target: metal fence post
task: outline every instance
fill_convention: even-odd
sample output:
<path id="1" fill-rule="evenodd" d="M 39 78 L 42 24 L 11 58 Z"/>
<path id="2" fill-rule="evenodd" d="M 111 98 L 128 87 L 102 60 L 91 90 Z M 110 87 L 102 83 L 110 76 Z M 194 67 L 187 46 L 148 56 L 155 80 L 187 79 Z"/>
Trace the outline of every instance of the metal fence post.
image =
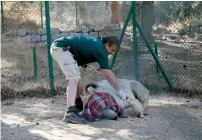
<path id="1" fill-rule="evenodd" d="M 41 20 L 41 26 L 43 29 L 43 4 L 41 0 L 40 3 L 40 8 Z"/>
<path id="2" fill-rule="evenodd" d="M 34 73 L 34 79 L 37 80 L 38 79 L 37 72 L 37 66 L 36 53 L 36 47 L 34 47 L 33 50 L 33 59 Z"/>
<path id="3" fill-rule="evenodd" d="M 49 5 L 49 1 L 45 1 L 45 9 L 46 21 L 46 25 L 47 41 L 48 57 L 49 74 L 49 78 L 50 84 L 51 94 L 53 95 L 55 90 L 54 87 L 54 80 L 53 71 L 53 67 L 52 58 L 50 52 L 51 41 L 51 37 L 50 22 L 50 16 Z"/>
<path id="4" fill-rule="evenodd" d="M 3 1 L 1 1 L 1 29 L 2 33 L 3 33 L 5 29 L 4 22 L 4 16 L 3 5 Z"/>
<path id="5" fill-rule="evenodd" d="M 154 46 L 155 53 L 158 58 L 158 52 L 157 43 L 155 43 Z M 157 63 L 156 64 L 156 69 L 158 73 L 159 71 L 159 69 Z"/>
<path id="6" fill-rule="evenodd" d="M 76 13 L 76 30 L 78 27 L 78 14 L 77 1 L 75 1 L 75 5 Z"/>
<path id="7" fill-rule="evenodd" d="M 126 30 L 128 24 L 132 13 L 132 5 L 131 5 L 128 15 L 125 22 L 124 21 L 124 25 L 121 32 L 120 38 L 119 42 L 120 40 L 120 45 L 122 41 Z M 111 66 L 110 64 L 110 68 L 111 70 L 115 62 L 115 60 L 117 56 L 118 52 L 120 48 L 117 50 L 116 51 L 113 56 Z"/>
<path id="8" fill-rule="evenodd" d="M 143 39 L 146 45 L 146 46 L 153 57 L 156 63 L 162 74 L 169 86 L 170 91 L 173 91 L 174 89 L 174 85 L 172 80 L 167 73 L 161 64 L 158 58 L 152 48 L 150 44 L 149 43 L 149 42 L 144 34 L 142 29 L 140 25 L 135 18 L 134 20 L 136 23 L 137 29 L 138 27 L 139 32 Z"/>
<path id="9" fill-rule="evenodd" d="M 139 55 L 137 43 L 137 35 L 136 24 L 134 20 L 136 17 L 136 2 L 134 1 L 132 1 L 132 8 L 133 6 L 132 15 L 133 30 L 133 46 L 134 52 L 135 66 L 135 80 L 139 81 L 139 61 L 138 63 Z"/>

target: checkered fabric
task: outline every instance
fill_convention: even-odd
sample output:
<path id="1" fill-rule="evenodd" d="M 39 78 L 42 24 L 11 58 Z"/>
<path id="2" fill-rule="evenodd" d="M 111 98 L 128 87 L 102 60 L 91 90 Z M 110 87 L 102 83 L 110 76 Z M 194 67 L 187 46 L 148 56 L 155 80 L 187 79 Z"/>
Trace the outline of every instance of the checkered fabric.
<path id="1" fill-rule="evenodd" d="M 87 104 L 86 104 L 84 109 L 81 115 L 83 117 L 89 121 L 90 122 L 96 121 L 96 119 L 98 119 L 104 110 L 105 108 L 109 108 L 113 110 L 118 114 L 120 111 L 120 109 L 115 99 L 107 93 L 103 92 L 98 92 L 96 93 L 90 97 Z"/>

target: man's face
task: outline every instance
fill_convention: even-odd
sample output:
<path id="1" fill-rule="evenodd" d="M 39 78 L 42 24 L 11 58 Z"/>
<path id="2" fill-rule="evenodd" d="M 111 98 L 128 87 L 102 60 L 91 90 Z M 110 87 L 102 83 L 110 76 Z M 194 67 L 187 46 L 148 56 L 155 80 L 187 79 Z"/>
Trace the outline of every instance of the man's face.
<path id="1" fill-rule="evenodd" d="M 114 44 L 110 46 L 108 45 L 110 44 L 106 43 L 105 46 L 108 53 L 109 54 L 114 54 L 114 52 L 119 48 Z"/>

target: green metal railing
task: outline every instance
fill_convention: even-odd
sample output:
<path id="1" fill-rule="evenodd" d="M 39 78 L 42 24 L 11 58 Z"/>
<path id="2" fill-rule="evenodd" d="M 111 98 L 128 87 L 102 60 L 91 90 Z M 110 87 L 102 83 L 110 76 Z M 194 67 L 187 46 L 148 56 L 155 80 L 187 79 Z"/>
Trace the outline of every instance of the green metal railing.
<path id="1" fill-rule="evenodd" d="M 1 1 L 1 31 L 4 32 L 5 31 L 4 18 L 3 4 L 3 1 Z"/>
<path id="2" fill-rule="evenodd" d="M 153 90 L 160 92 L 160 90 L 165 90 L 169 84 L 170 89 L 179 89 L 179 92 L 187 92 L 194 93 L 202 91 L 201 84 L 202 82 L 200 72 L 202 69 L 201 63 L 202 59 L 200 49 L 201 42 L 200 37 L 202 30 L 199 25 L 191 24 L 201 20 L 200 18 L 202 14 L 200 6 L 202 2 L 164 2 L 152 3 L 132 1 L 131 3 L 125 2 L 119 3 L 118 9 L 120 22 L 123 26 L 118 38 L 124 50 L 119 54 L 119 50 L 116 51 L 110 64 L 110 69 L 114 68 L 118 77 L 131 78 L 139 81 L 152 91 Z M 36 61 L 37 65 L 33 64 L 32 55 L 31 58 L 31 73 L 33 80 L 44 78 L 44 82 L 40 85 L 48 86 L 48 88 L 54 91 L 54 84 L 60 87 L 63 87 L 63 83 L 58 80 L 58 76 L 53 78 L 53 70 L 52 58 L 49 53 L 50 45 L 53 39 L 70 34 L 81 34 L 89 28 L 89 35 L 103 37 L 110 35 L 117 35 L 117 30 L 111 25 L 105 29 L 105 25 L 110 24 L 111 15 L 112 11 L 109 9 L 104 9 L 105 2 L 94 3 L 90 2 L 78 2 L 73 1 L 59 2 L 49 2 L 50 10 L 47 14 L 61 16 L 57 18 L 53 17 L 46 18 L 45 11 L 45 1 L 34 2 L 24 1 L 26 2 L 1 1 L 1 25 L 2 37 L 8 38 L 18 34 L 18 30 L 25 30 L 25 36 L 20 36 L 20 38 L 28 43 L 37 43 L 29 45 L 36 47 L 37 56 Z M 38 42 L 34 37 L 35 33 L 31 30 L 40 28 L 47 28 L 48 52 L 46 50 L 47 59 L 43 57 L 43 58 L 48 66 L 45 66 L 42 61 L 38 59 L 38 51 L 45 42 L 46 33 L 42 34 Z M 141 17 L 151 17 L 149 12 L 153 13 L 155 20 L 148 18 L 147 26 L 142 26 L 139 21 L 144 25 L 145 20 Z M 117 66 L 113 66 L 117 57 L 121 57 L 120 58 Z M 58 29 L 59 32 L 51 33 L 50 28 Z M 186 5 L 190 5 L 188 11 L 191 15 L 186 14 Z M 81 32 L 73 32 L 76 26 Z M 194 4 L 199 8 L 196 9 L 190 6 Z M 148 32 L 151 38 L 147 38 L 146 32 Z M 46 27 L 46 19 L 50 25 Z M 194 15 L 194 10 L 199 11 Z M 93 25 L 95 22 L 91 22 L 95 20 L 97 25 Z M 6 32 L 9 36 L 3 36 Z M 80 30 L 79 27 L 85 27 Z M 38 32 L 36 32 L 37 37 L 38 39 Z M 33 9 L 38 10 L 37 13 Z M 180 15 L 176 14 L 180 11 Z M 146 31 L 141 32 L 141 29 Z M 32 46 L 31 51 L 34 51 Z M 94 27 L 95 31 L 92 30 Z"/>
<path id="3" fill-rule="evenodd" d="M 45 1 L 45 9 L 46 21 L 46 25 L 47 41 L 48 55 L 48 59 L 49 75 L 50 87 L 52 95 L 53 95 L 55 90 L 54 87 L 54 82 L 53 69 L 53 65 L 52 58 L 50 53 L 51 41 L 51 37 L 50 22 L 50 15 L 49 6 L 49 2 L 47 1 Z"/>
<path id="4" fill-rule="evenodd" d="M 78 5 L 77 1 L 75 1 L 75 5 L 76 13 L 76 31 L 78 27 Z"/>
<path id="5" fill-rule="evenodd" d="M 149 42 L 145 36 L 141 27 L 139 23 L 137 22 L 136 17 L 136 2 L 133 1 L 131 4 L 128 14 L 123 26 L 119 40 L 120 40 L 120 44 L 121 44 L 127 27 L 130 20 L 130 18 L 132 18 L 133 28 L 133 42 L 135 69 L 135 78 L 138 82 L 139 80 L 139 59 L 137 40 L 137 30 L 138 28 L 139 32 L 143 39 L 145 43 L 147 48 L 153 57 L 156 63 L 156 69 L 161 71 L 162 74 L 169 86 L 169 89 L 173 90 L 174 88 L 172 80 L 169 76 L 165 70 L 162 66 L 158 58 L 157 46 L 155 43 L 155 50 L 153 50 Z M 47 1 L 45 1 L 45 6 L 46 24 L 47 39 L 48 57 L 49 76 L 49 77 L 51 93 L 54 94 L 54 84 L 53 67 L 52 58 L 50 53 L 51 39 L 50 20 L 49 2 Z M 115 62 L 118 52 L 120 48 L 115 52 L 115 53 L 113 56 L 112 62 L 110 66 L 111 70 Z M 76 14 L 76 27 L 78 26 L 77 9 L 77 2 L 75 2 Z M 42 19 L 42 3 L 40 3 L 41 7 L 41 21 Z M 36 71 L 34 74 L 37 75 Z M 42 25 L 43 28 L 43 23 L 41 23 Z M 33 54 L 35 50 L 33 50 Z"/>
<path id="6" fill-rule="evenodd" d="M 137 42 L 137 31 L 136 22 L 135 24 L 134 20 L 136 17 L 136 3 L 134 0 L 132 3 L 132 16 L 133 30 L 133 45 L 134 53 L 134 57 L 135 61 L 134 59 L 135 65 L 135 80 L 139 81 L 139 61 L 138 63 L 139 58 L 139 54 Z"/>
<path id="7" fill-rule="evenodd" d="M 37 68 L 37 64 L 36 53 L 36 47 L 34 47 L 33 50 L 33 59 L 34 73 L 34 79 L 37 80 L 38 80 Z"/>
<path id="8" fill-rule="evenodd" d="M 121 33 L 120 39 L 120 43 L 121 43 L 126 29 L 132 13 L 133 28 L 134 34 L 133 32 L 133 37 L 134 41 L 133 44 L 135 56 L 135 68 L 136 66 L 135 73 L 136 79 L 138 78 L 139 81 L 138 72 L 139 68 L 138 67 L 138 53 L 137 44 L 135 47 L 135 45 L 137 41 L 137 35 L 134 33 L 136 32 L 135 29 L 136 26 L 145 43 L 147 48 L 151 54 L 155 61 L 157 66 L 161 72 L 164 78 L 168 84 L 169 85 L 169 89 L 170 91 L 174 90 L 174 85 L 172 80 L 161 64 L 156 54 L 153 50 L 148 40 L 144 34 L 144 33 L 140 25 L 136 19 L 134 12 L 137 12 L 135 11 L 134 11 L 136 7 L 135 2 L 132 2 L 127 18 L 124 24 L 124 26 Z M 114 63 L 118 53 L 119 49 L 118 49 L 113 56 L 112 62 L 110 68 L 112 69 Z"/>
<path id="9" fill-rule="evenodd" d="M 41 0 L 40 3 L 40 8 L 41 20 L 41 28 L 43 28 L 43 4 Z"/>
<path id="10" fill-rule="evenodd" d="M 132 8 L 133 10 L 132 4 L 131 6 L 127 16 L 125 23 L 124 21 L 123 29 L 122 29 L 119 41 L 120 41 L 120 47 L 122 42 L 122 41 L 127 27 L 132 13 Z M 114 53 L 110 67 L 110 69 L 112 69 L 116 59 L 118 52 L 120 48 L 118 50 L 117 49 L 115 53 Z"/>
<path id="11" fill-rule="evenodd" d="M 155 43 L 154 46 L 154 50 L 157 57 L 158 57 L 158 52 L 157 43 Z M 156 71 L 159 72 L 159 69 L 157 63 L 156 66 Z"/>
<path id="12" fill-rule="evenodd" d="M 171 91 L 174 90 L 174 85 L 171 78 L 169 76 L 161 64 L 158 58 L 152 48 L 148 40 L 144 34 L 142 29 L 140 25 L 135 18 L 134 20 L 136 23 L 138 29 L 140 33 L 140 34 L 142 37 L 149 51 L 153 57 L 157 65 L 165 79 L 169 86 L 169 88 Z"/>

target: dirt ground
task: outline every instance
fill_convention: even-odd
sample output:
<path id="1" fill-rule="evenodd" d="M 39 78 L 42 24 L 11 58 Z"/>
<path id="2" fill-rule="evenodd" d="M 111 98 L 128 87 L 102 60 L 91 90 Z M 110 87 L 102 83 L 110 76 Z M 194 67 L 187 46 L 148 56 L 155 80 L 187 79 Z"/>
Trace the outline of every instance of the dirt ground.
<path id="1" fill-rule="evenodd" d="M 78 139 L 85 140 L 152 140 L 201 140 L 202 134 L 202 101 L 195 99 L 188 99 L 177 97 L 173 97 L 164 95 L 166 96 L 153 96 L 151 102 L 148 114 L 145 119 L 133 118 L 122 118 L 117 121 L 102 120 L 97 122 L 90 123 L 85 125 L 69 124 L 62 122 L 62 118 L 66 108 L 66 96 L 56 96 L 51 98 L 43 99 L 38 98 L 9 100 L 2 101 L 1 127 L 2 133 L 1 140 L 67 140 L 74 140 Z"/>
<path id="2" fill-rule="evenodd" d="M 12 36 L 2 35 L 1 71 L 1 124 L 2 140 L 43 140 L 60 140 L 64 139 L 73 140 L 77 139 L 86 140 L 107 140 L 117 140 L 122 139 L 127 140 L 131 139 L 144 140 L 201 140 L 202 134 L 202 102 L 201 98 L 195 97 L 191 98 L 185 98 L 187 93 L 172 93 L 165 93 L 165 89 L 168 89 L 168 86 L 160 73 L 156 72 L 155 63 L 146 49 L 140 51 L 140 71 L 141 83 L 147 87 L 151 92 L 152 98 L 148 114 L 145 119 L 131 118 L 120 119 L 117 121 L 112 121 L 104 120 L 84 125 L 65 124 L 62 120 L 66 107 L 66 98 L 64 95 L 67 83 L 58 65 L 54 61 L 54 82 L 57 96 L 51 97 L 50 96 L 47 50 L 46 46 L 37 46 L 33 44 L 26 44 Z M 113 69 L 118 78 L 134 79 L 134 67 L 133 52 L 131 49 L 131 42 L 122 46 Z M 198 58 L 197 65 L 187 65 L 187 69 L 193 75 L 180 82 L 184 84 L 187 80 L 185 87 L 194 85 L 200 89 L 200 77 L 192 68 L 199 71 L 201 59 L 193 53 L 186 52 L 193 58 Z M 181 64 L 177 58 L 172 60 L 178 62 L 174 66 L 171 60 L 169 63 L 160 57 L 164 65 L 169 64 L 165 69 L 174 74 L 174 80 L 181 79 L 182 74 L 188 76 L 186 72 L 182 73 Z M 82 72 L 82 78 L 81 87 L 88 83 L 104 79 L 100 71 L 92 71 Z M 33 70 L 33 61 L 32 48 L 37 47 L 38 80 L 34 81 Z M 161 51 L 166 47 L 166 52 L 170 52 L 170 58 L 177 48 L 173 51 L 170 47 L 163 44 L 159 49 L 161 54 L 165 52 Z M 92 66 L 97 69 L 97 64 Z M 180 70 L 177 72 L 178 66 Z M 35 97 L 33 98 L 26 98 L 28 97 Z"/>

